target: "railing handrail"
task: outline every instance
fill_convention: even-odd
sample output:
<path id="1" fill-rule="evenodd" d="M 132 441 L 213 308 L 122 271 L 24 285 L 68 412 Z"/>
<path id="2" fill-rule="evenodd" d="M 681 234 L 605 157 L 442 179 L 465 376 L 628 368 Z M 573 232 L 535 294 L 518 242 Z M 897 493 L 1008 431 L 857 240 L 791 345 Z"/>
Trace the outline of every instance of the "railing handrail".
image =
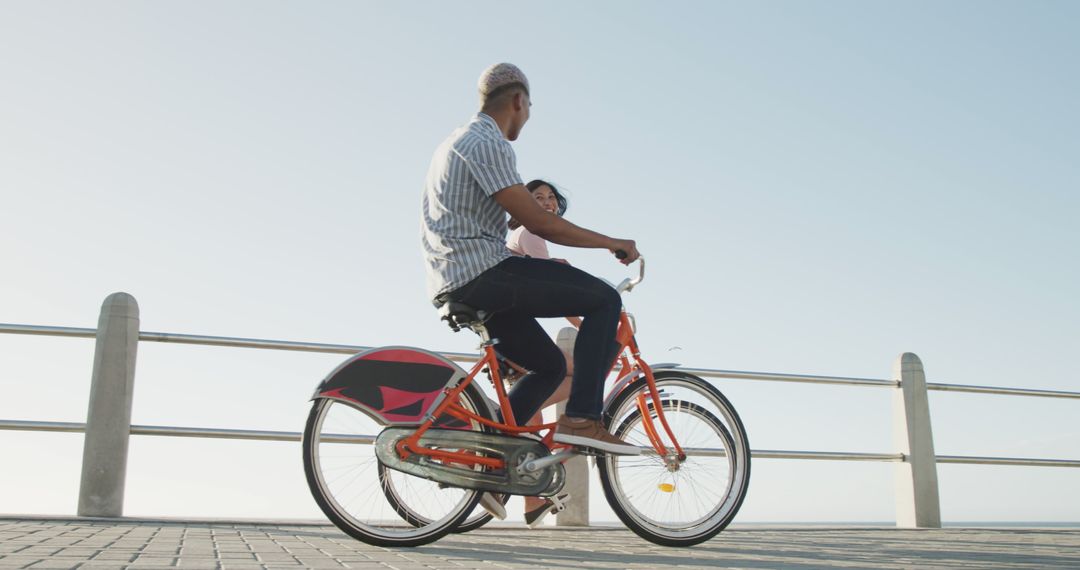
<path id="1" fill-rule="evenodd" d="M 131 434 L 179 437 L 199 437 L 221 439 L 254 439 L 263 442 L 299 442 L 302 436 L 301 432 L 279 432 L 263 430 L 229 430 L 217 428 L 180 428 L 168 425 L 132 425 Z M 750 455 L 757 459 L 800 459 L 834 461 L 878 461 L 895 463 L 904 461 L 904 453 L 872 453 L 853 451 L 807 451 L 782 449 L 753 449 Z M 1080 467 L 1080 460 L 962 456 L 937 456 L 937 462 L 991 465 L 1020 465 L 1050 467 Z M 0 430 L 35 432 L 57 432 L 82 433 L 86 428 L 86 423 L 13 420 L 0 420 Z M 375 436 L 354 438 L 357 443 L 374 443 Z M 701 454 L 711 454 L 709 449 L 691 450 Z"/>
<path id="2" fill-rule="evenodd" d="M 895 388 L 900 384 L 898 380 L 875 379 L 833 376 L 806 375 L 777 373 L 727 370 L 683 367 L 679 366 L 679 370 L 687 373 L 705 377 L 746 380 L 841 385 Z"/>
<path id="3" fill-rule="evenodd" d="M 369 346 L 274 340 L 140 331 L 139 341 L 198 345 L 339 354 L 354 354 L 374 348 Z M 685 367 L 680 366 L 678 370 L 704 377 L 759 381 L 767 381 L 896 388 L 899 384 L 899 380 L 757 372 Z M 936 383 L 927 383 L 927 390 L 1019 396 L 1080 399 L 1080 392 Z M 96 329 L 86 328 L 9 324 L 0 323 L 0 333 L 69 337 L 92 338 L 96 335 Z M 460 362 L 475 362 L 479 360 L 480 354 L 451 352 L 439 352 L 443 357 Z"/>
<path id="4" fill-rule="evenodd" d="M 1057 398 L 1080 399 L 1080 392 L 1056 391 L 1048 390 L 1026 389 L 1002 387 L 967 385 L 932 383 L 927 383 L 927 390 L 988 394 Z"/>
<path id="5" fill-rule="evenodd" d="M 301 432 L 162 426 L 132 425 L 130 431 L 131 435 L 142 435 L 246 440 L 299 442 L 302 438 Z M 790 450 L 751 450 L 753 458 L 888 462 L 904 462 L 905 456 L 899 453 L 835 452 Z M 936 455 L 938 463 L 1066 467 L 1080 468 L 1080 460 L 944 455 Z M 86 423 L 13 420 L 0 420 L 0 430 L 62 432 L 82 433 Z M 375 436 L 355 436 L 354 440 L 361 443 L 373 443 Z M 692 449 L 692 453 L 709 455 L 712 450 L 704 449 Z"/>

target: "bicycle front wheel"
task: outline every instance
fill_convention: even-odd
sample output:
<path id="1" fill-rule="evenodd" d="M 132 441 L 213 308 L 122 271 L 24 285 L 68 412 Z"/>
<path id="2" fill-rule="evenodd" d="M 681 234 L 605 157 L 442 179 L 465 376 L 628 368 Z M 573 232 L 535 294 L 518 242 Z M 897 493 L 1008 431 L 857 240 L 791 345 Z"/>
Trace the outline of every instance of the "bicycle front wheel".
<path id="1" fill-rule="evenodd" d="M 648 434 L 653 426 L 667 444 L 668 438 L 659 421 L 656 405 L 648 395 L 648 386 L 644 378 L 634 382 L 614 399 L 604 413 L 610 433 L 644 449 L 642 456 L 606 456 L 598 462 L 601 482 L 609 504 L 623 523 L 642 538 L 666 546 L 690 546 L 712 538 L 731 522 L 745 498 L 750 474 L 750 449 L 745 431 L 735 409 L 716 388 L 700 378 L 677 371 L 662 371 L 655 374 L 662 412 L 687 457 L 680 459 L 672 451 L 665 458 L 655 452 Z"/>
<path id="2" fill-rule="evenodd" d="M 318 399 L 312 407 L 303 437 L 303 457 L 308 483 L 316 502 L 331 521 L 346 533 L 366 543 L 379 546 L 417 546 L 438 540 L 468 516 L 479 499 L 478 491 L 442 486 L 430 480 L 384 469 L 375 455 L 374 439 L 385 426 L 359 407 L 335 399 Z M 480 430 L 478 423 L 473 429 Z"/>

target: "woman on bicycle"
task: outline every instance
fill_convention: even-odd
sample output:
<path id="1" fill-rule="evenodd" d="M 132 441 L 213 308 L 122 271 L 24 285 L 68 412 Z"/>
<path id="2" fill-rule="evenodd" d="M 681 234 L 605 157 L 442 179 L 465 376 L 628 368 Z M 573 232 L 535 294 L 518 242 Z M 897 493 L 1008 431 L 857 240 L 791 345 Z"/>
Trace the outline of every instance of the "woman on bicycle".
<path id="1" fill-rule="evenodd" d="M 550 258 L 547 241 L 532 233 L 512 217 L 507 224 L 511 231 L 507 239 L 507 246 L 514 254 L 539 259 L 545 259 L 568 264 L 567 260 Z M 567 200 L 552 183 L 536 178 L 525 185 L 542 208 L 561 217 L 565 214 L 568 206 Z M 567 363 L 567 375 L 553 394 L 547 398 L 535 415 L 526 422 L 527 425 L 539 425 L 543 423 L 542 410 L 550 406 L 566 400 L 569 396 L 572 374 L 572 355 L 564 352 Z M 525 521 L 531 527 L 538 526 L 544 517 L 555 506 L 551 500 L 540 497 L 525 497 Z M 575 329 L 580 327 L 582 320 L 578 317 L 565 317 Z"/>
<path id="2" fill-rule="evenodd" d="M 563 263 L 569 264 L 565 259 L 551 258 L 549 253 L 547 241 L 531 232 L 515 219 L 511 217 L 507 224 L 511 232 L 507 238 L 507 247 L 514 253 L 521 256 L 539 259 L 547 259 Z M 565 214 L 568 207 L 568 200 L 550 183 L 540 179 L 536 179 L 529 182 L 526 186 L 534 198 L 542 208 L 561 217 Z M 576 328 L 580 327 L 582 320 L 578 317 L 565 317 Z"/>

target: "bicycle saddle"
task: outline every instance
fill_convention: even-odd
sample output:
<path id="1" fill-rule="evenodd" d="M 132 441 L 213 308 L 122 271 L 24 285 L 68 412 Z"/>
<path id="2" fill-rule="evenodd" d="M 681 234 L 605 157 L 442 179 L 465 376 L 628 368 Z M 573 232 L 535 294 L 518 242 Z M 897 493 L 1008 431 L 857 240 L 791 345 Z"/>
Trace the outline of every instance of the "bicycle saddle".
<path id="1" fill-rule="evenodd" d="M 463 328 L 468 328 L 474 325 L 482 324 L 488 318 L 488 312 L 479 310 L 462 303 L 451 301 L 445 303 L 438 308 L 440 319 L 446 321 L 452 330 L 456 332 Z"/>

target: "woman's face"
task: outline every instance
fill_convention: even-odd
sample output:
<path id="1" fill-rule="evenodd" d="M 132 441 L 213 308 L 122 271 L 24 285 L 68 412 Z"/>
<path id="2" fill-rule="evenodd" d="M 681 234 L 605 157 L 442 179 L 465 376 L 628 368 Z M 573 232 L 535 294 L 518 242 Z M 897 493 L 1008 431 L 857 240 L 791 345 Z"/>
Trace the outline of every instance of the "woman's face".
<path id="1" fill-rule="evenodd" d="M 544 209 L 552 213 L 557 213 L 558 209 L 558 201 L 556 195 L 549 185 L 541 185 L 531 192 L 533 197 L 540 205 Z"/>

